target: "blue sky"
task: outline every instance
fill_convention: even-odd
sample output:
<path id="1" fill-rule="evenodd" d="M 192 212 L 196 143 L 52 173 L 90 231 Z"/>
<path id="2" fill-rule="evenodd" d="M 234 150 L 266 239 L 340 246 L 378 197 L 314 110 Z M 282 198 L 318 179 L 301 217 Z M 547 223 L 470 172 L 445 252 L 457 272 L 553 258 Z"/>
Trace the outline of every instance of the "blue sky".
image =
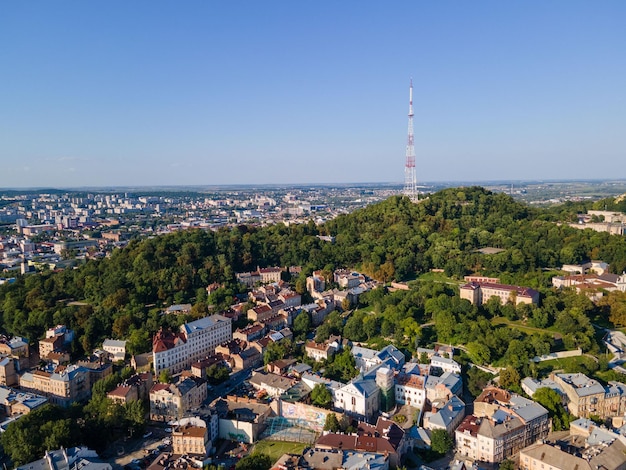
<path id="1" fill-rule="evenodd" d="M 599 2 L 567 0 L 513 2 L 491 1 L 300 2 L 288 1 L 77 1 L 6 1 L 0 5 L 0 187 L 285 183 L 402 182 L 404 177 L 409 78 L 414 77 L 415 139 L 418 181 L 613 178 L 626 178 L 626 2 L 620 0 Z"/>

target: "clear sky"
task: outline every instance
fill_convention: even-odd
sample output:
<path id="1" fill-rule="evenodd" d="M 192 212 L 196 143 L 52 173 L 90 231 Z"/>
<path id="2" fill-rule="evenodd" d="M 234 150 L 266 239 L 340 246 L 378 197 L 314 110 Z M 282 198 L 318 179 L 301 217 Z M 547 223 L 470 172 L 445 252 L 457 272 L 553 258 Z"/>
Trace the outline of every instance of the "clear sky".
<path id="1" fill-rule="evenodd" d="M 626 2 L 622 0 L 450 1 L 234 1 L 184 0 L 30 1 L 8 0 L 0 3 L 0 187 L 147 185 L 194 185 L 275 183 L 403 182 L 410 77 L 414 77 L 415 141 L 418 181 L 626 178 Z"/>

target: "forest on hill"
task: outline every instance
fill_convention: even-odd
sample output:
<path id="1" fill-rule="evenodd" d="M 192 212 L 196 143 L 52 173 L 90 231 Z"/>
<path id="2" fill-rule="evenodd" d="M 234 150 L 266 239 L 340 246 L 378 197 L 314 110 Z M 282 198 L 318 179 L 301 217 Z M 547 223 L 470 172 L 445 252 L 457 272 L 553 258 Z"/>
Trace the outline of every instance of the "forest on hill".
<path id="1" fill-rule="evenodd" d="M 503 194 L 496 194 L 479 187 L 444 189 L 416 205 L 399 195 L 318 226 L 313 223 L 287 226 L 280 224 L 264 227 L 241 226 L 211 231 L 189 230 L 129 243 L 126 248 L 114 251 L 109 258 L 89 261 L 76 269 L 19 277 L 15 283 L 0 285 L 0 330 L 8 334 L 21 335 L 33 341 L 42 337 L 46 329 L 56 324 L 65 324 L 76 331 L 75 355 L 90 351 L 108 337 L 127 339 L 131 354 L 150 350 L 152 334 L 161 326 L 175 326 L 189 317 L 159 316 L 160 308 L 176 303 L 194 303 L 193 317 L 207 314 L 207 305 L 226 306 L 233 295 L 242 289 L 235 281 L 235 272 L 251 270 L 257 267 L 301 265 L 303 270 L 296 288 L 304 289 L 304 277 L 316 269 L 356 268 L 381 281 L 411 280 L 433 268 L 444 269 L 446 275 L 456 277 L 478 272 L 549 292 L 550 271 L 566 263 L 577 263 L 590 259 L 601 259 L 609 263 L 613 272 L 626 271 L 626 238 L 585 230 L 578 230 L 554 222 L 557 212 L 530 208 Z M 445 309 L 456 317 L 468 311 L 475 320 L 478 313 L 455 299 L 453 290 L 439 286 L 427 290 L 398 316 L 398 324 L 405 320 L 408 337 L 415 329 L 406 318 L 418 323 L 430 321 Z M 557 321 L 559 306 L 569 305 L 566 298 L 551 304 L 547 321 L 536 320 L 547 326 Z M 225 286 L 207 298 L 205 287 L 214 281 Z M 502 248 L 501 254 L 483 255 L 476 250 L 486 247 Z M 439 339 L 453 339 L 456 333 L 438 329 Z M 425 307 L 430 297 L 444 306 L 435 310 Z M 317 235 L 333 235 L 335 243 L 321 240 Z M 390 329 L 381 316 L 378 326 Z M 572 334 L 579 325 L 574 315 Z M 580 309 L 583 315 L 589 306 L 585 303 Z M 533 319 L 533 311 L 522 314 Z M 468 343 L 476 340 L 458 337 Z"/>

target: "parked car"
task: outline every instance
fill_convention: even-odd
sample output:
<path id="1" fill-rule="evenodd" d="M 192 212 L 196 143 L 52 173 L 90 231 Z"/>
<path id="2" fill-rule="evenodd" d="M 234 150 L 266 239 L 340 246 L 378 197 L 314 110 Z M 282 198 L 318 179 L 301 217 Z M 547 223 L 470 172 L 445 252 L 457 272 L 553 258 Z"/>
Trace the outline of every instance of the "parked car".
<path id="1" fill-rule="evenodd" d="M 166 428 L 165 427 L 165 432 L 170 433 L 172 432 L 172 428 L 168 428 L 170 427 Z"/>

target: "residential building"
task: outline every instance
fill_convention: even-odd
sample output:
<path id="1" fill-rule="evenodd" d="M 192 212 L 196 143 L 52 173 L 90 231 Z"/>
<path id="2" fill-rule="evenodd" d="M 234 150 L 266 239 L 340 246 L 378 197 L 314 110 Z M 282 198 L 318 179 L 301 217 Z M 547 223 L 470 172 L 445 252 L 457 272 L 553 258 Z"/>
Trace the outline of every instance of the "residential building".
<path id="1" fill-rule="evenodd" d="M 258 323 L 257 323 L 241 328 L 237 329 L 233 334 L 233 339 L 239 339 L 246 342 L 250 342 L 260 338 L 264 335 L 265 330 L 264 326 Z"/>
<path id="2" fill-rule="evenodd" d="M 425 412 L 423 419 L 423 428 L 430 430 L 443 429 L 451 435 L 462 421 L 465 416 L 465 403 L 455 395 L 447 403 L 442 400 L 431 403 L 431 411 Z"/>
<path id="3" fill-rule="evenodd" d="M 294 384 L 294 380 L 270 373 L 255 372 L 249 380 L 249 382 L 257 391 L 265 391 L 270 397 L 277 397 L 289 390 Z"/>
<path id="4" fill-rule="evenodd" d="M 421 409 L 426 401 L 425 381 L 425 377 L 417 375 L 400 373 L 396 378 L 395 391 L 395 399 L 396 403 L 404 405 L 404 404 Z"/>
<path id="5" fill-rule="evenodd" d="M 499 462 L 510 457 L 525 447 L 548 435 L 550 424 L 547 410 L 537 403 L 495 387 L 487 387 L 474 403 L 474 414 L 465 418 L 455 432 L 457 452 L 474 460 L 480 460 L 488 462 Z"/>
<path id="6" fill-rule="evenodd" d="M 438 356 L 433 356 L 431 359 L 430 366 L 439 368 L 445 372 L 451 372 L 457 374 L 461 374 L 461 366 L 455 361 L 446 357 Z"/>
<path id="7" fill-rule="evenodd" d="M 353 272 L 348 270 L 336 270 L 334 273 L 334 282 L 338 284 L 340 288 L 349 289 L 358 286 L 366 281 L 366 279 L 364 275 L 357 272 Z"/>
<path id="8" fill-rule="evenodd" d="M 5 387 L 0 387 L 0 405 L 4 406 L 4 409 L 6 416 L 22 415 L 27 414 L 34 409 L 39 407 L 48 402 L 46 397 L 32 393 Z"/>
<path id="9" fill-rule="evenodd" d="M 570 374 L 562 374 L 553 373 L 549 376 L 567 395 L 567 405 L 568 409 L 574 416 L 587 418 L 592 415 L 598 416 L 603 419 L 618 416 L 623 416 L 626 412 L 626 385 L 619 382 L 609 382 L 608 386 L 604 386 L 597 381 L 588 377 L 582 373 Z"/>
<path id="10" fill-rule="evenodd" d="M 177 426 L 172 433 L 172 450 L 174 454 L 183 455 L 191 455 L 204 457 L 209 453 L 211 443 L 208 428 L 190 424 L 186 424 L 181 426 Z"/>
<path id="11" fill-rule="evenodd" d="M 76 365 L 58 367 L 54 372 L 50 372 L 39 370 L 24 373 L 20 377 L 20 387 L 29 390 L 39 393 L 48 398 L 51 403 L 65 407 L 76 401 L 82 401 L 88 399 L 91 394 L 91 387 L 89 369 Z"/>
<path id="12" fill-rule="evenodd" d="M 357 346 L 352 347 L 351 352 L 355 359 L 356 367 L 363 372 L 369 370 L 375 366 L 385 363 L 390 367 L 397 370 L 405 363 L 405 355 L 393 345 L 388 345 L 380 351 Z"/>
<path id="13" fill-rule="evenodd" d="M 515 305 L 523 304 L 533 304 L 537 305 L 539 301 L 539 292 L 530 288 L 510 285 L 481 282 L 470 282 L 460 287 L 460 297 L 469 301 L 474 305 L 482 305 L 493 297 L 497 298 L 502 305 L 511 302 Z"/>
<path id="14" fill-rule="evenodd" d="M 162 384 L 160 383 L 153 385 L 149 395 L 150 399 L 150 418 L 155 421 L 167 421 L 181 417 L 190 410 L 198 408 L 207 397 L 207 386 L 205 380 L 194 376 L 184 378 L 175 384 Z"/>
<path id="15" fill-rule="evenodd" d="M 103 350 L 107 351 L 112 357 L 113 361 L 122 361 L 125 359 L 126 351 L 126 341 L 120 340 L 106 339 L 103 344 Z"/>
<path id="16" fill-rule="evenodd" d="M 523 470 L 591 470 L 601 469 L 610 470 L 626 470 L 626 450 L 625 439 L 620 435 L 592 425 L 589 433 L 580 436 L 571 430 L 569 436 L 562 438 L 557 441 L 543 440 L 534 443 L 520 451 L 519 460 L 519 468 Z"/>
<path id="17" fill-rule="evenodd" d="M 174 374 L 189 368 L 191 364 L 208 356 L 213 353 L 218 345 L 232 338 L 232 327 L 230 319 L 220 315 L 212 315 L 180 326 L 180 333 L 173 333 L 162 329 L 158 331 L 153 340 L 153 362 L 156 374 L 166 370 Z"/>
<path id="18" fill-rule="evenodd" d="M 317 361 L 327 360 L 333 356 L 337 350 L 335 346 L 332 345 L 327 342 L 322 343 L 318 343 L 312 340 L 306 342 L 305 347 L 306 356 L 312 358 Z"/>
<path id="19" fill-rule="evenodd" d="M 74 469 L 89 470 L 112 470 L 111 465 L 100 460 L 96 452 L 85 447 L 75 447 L 67 449 L 63 448 L 58 450 L 50 451 L 46 451 L 42 459 L 16 467 L 16 470 L 70 470 Z"/>
<path id="20" fill-rule="evenodd" d="M 19 379 L 15 366 L 16 360 L 10 356 L 6 355 L 0 355 L 0 385 L 5 386 L 9 386 L 18 385 Z"/>
<path id="21" fill-rule="evenodd" d="M 389 466 L 393 468 L 398 466 L 402 457 L 407 449 L 407 443 L 404 430 L 391 421 L 379 417 L 375 425 L 371 425 L 363 422 L 358 423 L 357 433 L 348 435 L 344 434 L 329 433 L 321 436 L 315 444 L 315 450 L 333 450 L 341 452 L 366 452 L 374 454 L 381 454 L 389 457 Z"/>
<path id="22" fill-rule="evenodd" d="M 236 277 L 239 282 L 244 284 L 249 287 L 253 287 L 257 283 L 267 284 L 268 283 L 277 283 L 281 281 L 281 274 L 283 269 L 279 267 L 275 267 L 261 268 L 257 267 L 257 271 L 249 272 L 236 273 Z"/>

